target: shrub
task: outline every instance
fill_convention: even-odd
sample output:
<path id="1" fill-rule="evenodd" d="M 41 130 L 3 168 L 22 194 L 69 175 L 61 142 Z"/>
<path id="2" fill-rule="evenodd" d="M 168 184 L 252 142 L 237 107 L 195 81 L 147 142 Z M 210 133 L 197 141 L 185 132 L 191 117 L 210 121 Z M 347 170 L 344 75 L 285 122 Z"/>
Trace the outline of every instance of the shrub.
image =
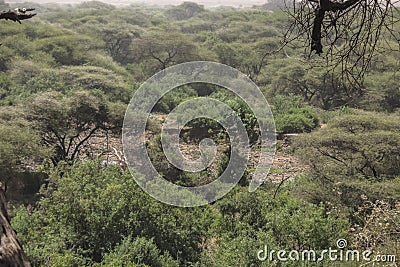
<path id="1" fill-rule="evenodd" d="M 179 266 L 179 263 L 172 258 L 168 253 L 162 254 L 161 252 L 154 243 L 152 239 L 143 238 L 141 237 L 134 239 L 128 237 L 123 240 L 122 243 L 115 247 L 114 251 L 110 253 L 105 255 L 103 262 L 104 266 L 152 266 L 157 267 L 166 266 L 171 267 L 175 266 Z"/>
<path id="2" fill-rule="evenodd" d="M 319 121 L 317 115 L 309 108 L 292 108 L 285 114 L 279 115 L 275 117 L 276 126 L 277 130 L 286 133 L 297 133 L 310 132 L 314 129 L 318 127 Z"/>
<path id="3" fill-rule="evenodd" d="M 99 162 L 88 161 L 84 163 L 76 163 L 72 165 L 60 163 L 55 169 L 49 172 L 50 176 L 46 187 L 42 192 L 42 197 L 35 210 L 30 213 L 23 207 L 16 211 L 12 224 L 30 260 L 34 266 L 44 266 L 53 260 L 59 262 L 64 259 L 74 263 L 83 259 L 87 262 L 102 262 L 104 255 L 112 253 L 127 253 L 131 256 L 135 254 L 142 255 L 143 262 L 152 266 L 177 266 L 167 255 L 166 251 L 183 265 L 197 260 L 201 251 L 201 243 L 213 217 L 209 207 L 193 208 L 188 210 L 163 204 L 155 200 L 141 190 L 129 172 L 121 172 L 118 166 L 105 167 Z M 156 260 L 170 262 L 175 264 L 156 265 L 150 264 L 150 260 Z M 133 236 L 131 240 L 124 238 L 129 234 Z M 142 176 L 134 174 L 137 179 Z M 122 266 L 120 265 L 105 265 L 109 266 Z"/>

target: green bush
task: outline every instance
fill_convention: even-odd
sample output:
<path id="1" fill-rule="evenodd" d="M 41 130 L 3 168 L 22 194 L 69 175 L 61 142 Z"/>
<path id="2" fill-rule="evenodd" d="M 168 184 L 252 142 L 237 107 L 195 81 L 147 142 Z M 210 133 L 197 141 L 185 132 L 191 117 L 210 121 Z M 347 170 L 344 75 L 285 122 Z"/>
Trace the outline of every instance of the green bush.
<path id="1" fill-rule="evenodd" d="M 166 94 L 161 98 L 153 109 L 154 112 L 168 113 L 170 112 L 181 103 L 189 99 L 197 96 L 197 92 L 190 86 L 186 85 L 179 87 L 172 90 Z"/>
<path id="2" fill-rule="evenodd" d="M 61 267 L 80 266 L 84 266 L 88 263 L 87 262 L 82 256 L 77 256 L 67 251 L 63 253 L 65 254 L 54 254 L 50 256 L 49 261 L 49 262 L 45 264 L 45 266 L 54 267 Z"/>
<path id="3" fill-rule="evenodd" d="M 340 218 L 340 214 L 336 211 L 327 212 L 325 205 L 313 205 L 290 195 L 287 191 L 279 194 L 274 199 L 272 190 L 259 190 L 252 193 L 246 192 L 244 188 L 237 188 L 224 198 L 217 202 L 216 206 L 222 216 L 213 227 L 216 243 L 215 252 L 204 257 L 207 266 L 272 266 L 270 261 L 260 262 L 257 258 L 257 252 L 266 245 L 271 249 L 291 249 L 300 250 L 310 248 L 317 250 L 333 247 L 338 239 L 346 237 L 349 225 L 346 219 Z M 298 266 L 299 262 L 289 262 L 281 266 Z M 311 264 L 306 266 L 320 266 Z"/>
<path id="4" fill-rule="evenodd" d="M 309 108 L 290 108 L 287 113 L 280 115 L 276 116 L 275 119 L 276 127 L 277 131 L 281 131 L 285 133 L 297 133 L 310 132 L 319 126 L 319 120 L 316 114 Z"/>
<path id="5" fill-rule="evenodd" d="M 105 255 L 112 253 L 122 253 L 125 245 L 130 252 L 141 251 L 156 251 L 155 246 L 161 251 L 159 259 L 164 258 L 166 262 L 170 262 L 167 252 L 182 264 L 197 261 L 202 250 L 201 245 L 213 217 L 210 207 L 194 208 L 188 210 L 163 204 L 152 198 L 140 189 L 135 180 L 129 172 L 121 172 L 118 166 L 106 167 L 99 162 L 84 162 L 71 165 L 61 163 L 53 170 L 49 171 L 50 176 L 46 186 L 42 191 L 42 197 L 34 211 L 30 215 L 23 207 L 17 210 L 12 224 L 31 262 L 36 266 L 42 266 L 51 261 L 64 257 L 72 258 L 66 254 L 71 254 L 74 258 L 85 259 L 87 263 L 95 262 L 100 263 Z M 132 238 L 131 242 L 123 239 L 129 234 Z M 136 178 L 140 178 L 141 174 L 134 174 Z M 152 240 L 150 243 L 143 240 Z"/>
<path id="6" fill-rule="evenodd" d="M 291 109 L 297 108 L 301 108 L 305 106 L 305 102 L 303 100 L 300 96 L 292 95 L 274 95 L 271 102 L 271 108 L 274 115 L 274 116 L 278 116 L 284 114 L 285 114 Z"/>
<path id="7" fill-rule="evenodd" d="M 169 267 L 179 266 L 179 262 L 173 259 L 168 253 L 162 254 L 161 252 L 154 243 L 152 239 L 140 238 L 135 239 L 128 237 L 122 241 L 122 243 L 115 247 L 114 251 L 105 255 L 104 259 L 101 263 L 105 266 L 137 266 L 143 267 L 147 266 L 156 267 L 160 267 L 164 266 Z"/>

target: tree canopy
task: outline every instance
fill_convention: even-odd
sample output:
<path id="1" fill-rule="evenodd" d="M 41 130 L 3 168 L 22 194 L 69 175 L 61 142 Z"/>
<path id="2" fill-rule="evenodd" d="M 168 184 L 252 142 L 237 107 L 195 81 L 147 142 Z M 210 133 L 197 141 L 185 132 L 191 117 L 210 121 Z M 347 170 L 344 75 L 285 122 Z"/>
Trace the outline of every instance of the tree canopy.
<path id="1" fill-rule="evenodd" d="M 34 4 L 40 15 L 21 23 L 2 20 L 0 55 L 0 182 L 8 185 L 7 198 L 12 225 L 17 231 L 21 246 L 34 266 L 142 266 L 299 266 L 298 262 L 259 261 L 256 253 L 267 246 L 277 251 L 284 249 L 315 249 L 319 251 L 335 246 L 338 239 L 345 238 L 351 249 L 370 249 L 377 253 L 398 254 L 400 198 L 399 119 L 400 100 L 399 75 L 399 25 L 394 19 L 399 16 L 392 1 L 347 0 L 295 1 L 296 5 L 273 0 L 262 6 L 244 7 L 208 7 L 188 2 L 175 6 L 130 5 L 121 7 L 95 1 L 72 5 Z M 268 177 L 256 192 L 249 193 L 247 186 L 260 152 L 265 148 L 261 146 L 258 120 L 248 105 L 225 88 L 210 84 L 196 83 L 179 86 L 163 96 L 153 109 L 144 132 L 147 153 L 157 171 L 169 181 L 184 186 L 198 186 L 214 181 L 226 168 L 231 158 L 231 140 L 217 121 L 201 117 L 186 123 L 180 133 L 179 148 L 186 157 L 195 159 L 200 153 L 198 144 L 207 137 L 217 145 L 216 159 L 205 169 L 196 173 L 186 172 L 172 165 L 164 155 L 160 131 L 169 113 L 189 99 L 211 98 L 225 103 L 242 120 L 251 143 L 248 165 L 238 185 L 225 197 L 206 206 L 194 208 L 175 208 L 156 201 L 140 189 L 134 180 L 144 178 L 142 173 L 127 171 L 121 144 L 121 125 L 127 105 L 139 86 L 155 73 L 175 64 L 192 60 L 203 60 L 224 63 L 236 68 L 259 86 L 273 112 L 277 135 L 276 157 Z M 354 266 L 354 262 L 337 262 L 304 262 L 308 266 Z M 186 119 L 208 107 L 190 107 L 178 118 Z M 16 12 L 13 5 L 0 0 L 0 8 Z M 9 226 L 1 237 L 0 251 L 4 246 L 4 235 L 12 236 Z M 8 216 L 4 216 L 3 225 L 8 224 Z"/>

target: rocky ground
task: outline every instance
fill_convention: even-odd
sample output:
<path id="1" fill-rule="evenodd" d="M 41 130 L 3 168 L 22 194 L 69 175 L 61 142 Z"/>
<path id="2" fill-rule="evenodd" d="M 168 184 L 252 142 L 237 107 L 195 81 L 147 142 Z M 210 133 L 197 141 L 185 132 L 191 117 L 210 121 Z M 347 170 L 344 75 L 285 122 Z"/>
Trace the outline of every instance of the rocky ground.
<path id="1" fill-rule="evenodd" d="M 273 164 L 268 174 L 267 181 L 277 183 L 287 180 L 302 174 L 308 171 L 310 167 L 301 162 L 290 150 L 290 145 L 292 137 L 291 135 L 279 137 L 283 140 L 277 140 L 277 149 Z M 125 166 L 124 157 L 123 158 L 121 138 L 116 136 L 108 135 L 105 133 L 100 133 L 88 143 L 83 153 L 81 153 L 81 157 L 88 157 L 99 156 L 104 163 L 110 165 L 118 165 Z M 190 140 L 189 141 L 181 139 L 180 150 L 185 157 L 192 160 L 197 159 L 200 155 L 198 147 L 198 143 Z M 250 156 L 248 167 L 249 171 L 255 169 L 259 156 L 259 151 L 256 149 L 252 149 Z M 217 160 L 227 148 L 227 144 L 218 144 L 217 149 Z M 152 131 L 146 131 L 146 139 L 149 140 L 156 134 Z M 162 117 L 158 116 L 156 120 L 161 122 Z M 216 166 L 210 166 L 211 169 L 216 169 Z M 215 171 L 211 171 L 211 173 L 215 173 Z M 154 127 L 159 130 L 159 127 Z"/>

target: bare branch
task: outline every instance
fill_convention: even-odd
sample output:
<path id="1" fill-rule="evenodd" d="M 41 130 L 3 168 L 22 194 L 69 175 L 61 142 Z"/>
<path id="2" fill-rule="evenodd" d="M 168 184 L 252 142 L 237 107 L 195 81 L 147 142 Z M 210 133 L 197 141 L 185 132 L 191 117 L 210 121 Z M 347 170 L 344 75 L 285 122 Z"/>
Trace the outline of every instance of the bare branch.
<path id="1" fill-rule="evenodd" d="M 396 6 L 400 0 L 301 0 L 293 6 L 288 5 L 287 12 L 291 21 L 285 36 L 284 46 L 291 43 L 299 45 L 305 49 L 305 54 L 311 59 L 313 51 L 322 58 L 311 62 L 324 66 L 328 72 L 341 69 L 343 80 L 360 88 L 365 73 L 368 69 L 376 54 L 381 48 L 387 48 L 395 52 L 400 52 L 400 34 L 395 29 L 394 25 L 399 22 L 400 13 Z M 392 47 L 393 43 L 398 45 Z"/>
<path id="2" fill-rule="evenodd" d="M 0 13 L 0 19 L 11 20 L 15 22 L 17 22 L 21 24 L 21 20 L 24 20 L 29 19 L 37 15 L 35 14 L 37 13 L 30 13 L 28 12 L 33 11 L 36 9 L 32 8 L 17 8 L 13 10 L 4 11 Z"/>

